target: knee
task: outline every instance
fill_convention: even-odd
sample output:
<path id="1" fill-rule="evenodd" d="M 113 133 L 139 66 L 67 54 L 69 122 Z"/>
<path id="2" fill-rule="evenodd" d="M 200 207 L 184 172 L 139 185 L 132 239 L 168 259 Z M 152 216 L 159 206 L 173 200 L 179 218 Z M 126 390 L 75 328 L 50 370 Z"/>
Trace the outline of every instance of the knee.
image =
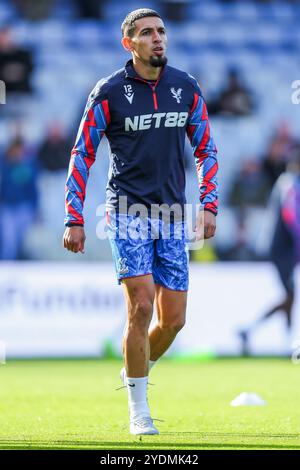
<path id="1" fill-rule="evenodd" d="M 151 316 L 153 307 L 153 305 L 151 301 L 147 299 L 141 299 L 137 301 L 135 305 L 135 310 L 138 314 L 139 316 L 143 317 L 147 317 Z"/>
<path id="2" fill-rule="evenodd" d="M 161 325 L 159 325 L 162 330 L 171 332 L 171 333 L 175 334 L 179 333 L 181 329 L 185 326 L 185 318 L 177 318 L 168 321 L 164 321 L 159 324 Z"/>
<path id="3" fill-rule="evenodd" d="M 153 305 L 150 299 L 138 299 L 134 304 L 131 309 L 131 314 L 129 318 L 129 326 L 135 326 L 143 328 L 148 328 L 149 325 L 152 317 Z"/>

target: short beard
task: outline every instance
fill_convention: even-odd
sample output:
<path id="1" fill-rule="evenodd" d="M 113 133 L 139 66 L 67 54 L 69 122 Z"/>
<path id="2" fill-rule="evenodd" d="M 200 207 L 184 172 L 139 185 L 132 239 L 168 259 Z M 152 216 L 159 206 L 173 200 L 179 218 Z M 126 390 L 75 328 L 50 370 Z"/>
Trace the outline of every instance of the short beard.
<path id="1" fill-rule="evenodd" d="M 156 67 L 161 67 L 166 65 L 168 60 L 166 56 L 158 56 L 154 55 L 156 56 L 151 56 L 149 62 L 151 66 Z"/>

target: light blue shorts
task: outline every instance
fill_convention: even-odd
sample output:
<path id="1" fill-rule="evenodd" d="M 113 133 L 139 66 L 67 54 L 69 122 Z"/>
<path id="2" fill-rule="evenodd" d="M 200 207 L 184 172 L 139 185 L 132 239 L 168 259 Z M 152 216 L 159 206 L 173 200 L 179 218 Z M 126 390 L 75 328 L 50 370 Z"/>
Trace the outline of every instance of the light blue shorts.
<path id="1" fill-rule="evenodd" d="M 188 270 L 189 258 L 188 249 L 186 241 L 186 227 L 184 222 L 175 222 L 167 223 L 159 219 L 141 218 L 137 216 L 131 216 L 123 214 L 115 214 L 107 213 L 107 228 L 117 275 L 118 283 L 121 284 L 122 279 L 140 276 L 148 274 L 152 274 L 155 283 L 159 284 L 169 289 L 177 291 L 187 291 L 189 276 Z"/>

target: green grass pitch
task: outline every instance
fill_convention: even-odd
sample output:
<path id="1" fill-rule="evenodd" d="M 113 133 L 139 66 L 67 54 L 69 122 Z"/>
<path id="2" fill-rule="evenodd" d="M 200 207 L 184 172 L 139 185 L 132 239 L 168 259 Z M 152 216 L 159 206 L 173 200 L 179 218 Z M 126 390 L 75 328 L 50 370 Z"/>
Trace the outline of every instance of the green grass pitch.
<path id="1" fill-rule="evenodd" d="M 0 449 L 7 449 L 158 449 L 188 450 L 193 449 L 300 449 L 300 410 L 299 401 L 300 379 L 300 366 L 295 365 L 288 359 L 223 359 L 198 362 L 179 362 L 166 359 L 160 361 L 151 372 L 149 391 L 149 399 L 153 417 L 165 420 L 157 424 L 161 434 L 157 436 L 145 436 L 141 439 L 128 433 L 127 390 L 114 391 L 120 384 L 118 373 L 122 363 L 115 360 L 70 360 L 10 361 L 0 367 Z M 242 391 L 254 391 L 267 401 L 267 405 L 262 407 L 230 407 L 230 401 Z"/>

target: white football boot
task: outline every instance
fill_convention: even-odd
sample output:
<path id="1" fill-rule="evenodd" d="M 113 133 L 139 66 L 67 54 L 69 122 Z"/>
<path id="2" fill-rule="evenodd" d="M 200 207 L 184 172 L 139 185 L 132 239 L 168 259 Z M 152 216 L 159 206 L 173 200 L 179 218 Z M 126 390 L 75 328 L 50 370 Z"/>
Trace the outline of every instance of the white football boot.
<path id="1" fill-rule="evenodd" d="M 146 416 L 142 417 L 138 417 L 134 419 L 130 422 L 130 433 L 134 435 L 158 435 L 159 433 L 158 429 L 154 426 L 152 418 L 149 416 Z"/>

